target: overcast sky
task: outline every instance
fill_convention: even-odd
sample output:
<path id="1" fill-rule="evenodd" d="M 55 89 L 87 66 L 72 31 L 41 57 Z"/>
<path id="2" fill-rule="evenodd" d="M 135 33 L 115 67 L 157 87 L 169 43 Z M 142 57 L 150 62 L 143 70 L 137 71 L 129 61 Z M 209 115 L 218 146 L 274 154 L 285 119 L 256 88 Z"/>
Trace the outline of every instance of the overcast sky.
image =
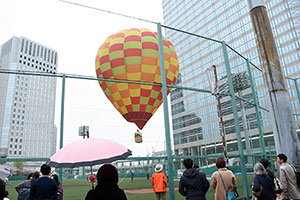
<path id="1" fill-rule="evenodd" d="M 8 40 L 13 36 L 19 37 L 23 36 L 37 42 L 47 46 L 57 51 L 59 55 L 58 69 L 58 73 L 74 74 L 92 76 L 96 76 L 94 62 L 97 51 L 100 46 L 108 36 L 123 29 L 135 28 L 148 28 L 156 32 L 156 26 L 157 25 L 110 14 L 69 4 L 54 0 L 0 0 L 0 45 Z M 84 125 L 89 125 L 91 137 L 106 138 L 120 143 L 132 150 L 134 156 L 145 156 L 153 150 L 159 151 L 165 148 L 165 140 L 163 110 L 163 105 L 148 122 L 142 131 L 144 143 L 138 144 L 134 143 L 134 133 L 137 128 L 135 124 L 127 122 L 111 104 L 96 81 L 76 80 L 67 79 L 66 84 L 65 118 L 64 135 L 64 144 L 68 144 L 72 141 L 80 139 L 78 135 L 78 127 Z M 161 0 L 151 0 L 146 1 L 136 0 L 100 0 L 94 1 L 84 0 L 71 0 L 74 2 L 107 10 L 137 17 L 157 22 L 163 23 L 162 10 L 162 4 Z M 56 112 L 55 124 L 58 126 L 58 136 L 59 136 L 61 89 L 61 80 L 57 80 Z"/>

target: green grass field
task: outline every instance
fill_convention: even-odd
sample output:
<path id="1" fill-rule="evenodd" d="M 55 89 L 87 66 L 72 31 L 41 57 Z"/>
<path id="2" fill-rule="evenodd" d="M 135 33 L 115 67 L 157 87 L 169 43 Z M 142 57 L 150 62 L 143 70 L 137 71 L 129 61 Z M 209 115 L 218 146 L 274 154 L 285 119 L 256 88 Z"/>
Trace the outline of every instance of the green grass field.
<path id="1" fill-rule="evenodd" d="M 64 197 L 63 195 L 64 200 L 80 200 L 84 199 L 87 193 L 91 188 L 91 184 L 87 180 L 81 179 L 64 179 L 63 182 Z M 147 181 L 146 178 L 135 178 L 133 183 L 128 177 L 124 179 L 120 178 L 119 183 L 119 188 L 126 190 L 131 189 L 152 188 L 151 181 Z M 128 200 L 151 200 L 155 199 L 154 193 L 144 194 L 130 194 L 126 194 Z M 17 200 L 17 193 L 14 188 L 20 181 L 9 181 L 7 185 L 7 191 L 9 192 L 11 200 Z M 237 176 L 238 188 L 239 196 L 243 196 L 242 176 Z M 214 199 L 214 191 L 211 187 L 207 192 L 207 197 L 209 200 Z M 185 198 L 180 195 L 178 191 L 175 191 L 175 200 L 184 200 Z M 248 184 L 250 185 L 253 181 L 253 175 L 248 175 Z M 175 187 L 178 187 L 179 181 L 174 181 Z M 167 195 L 168 197 L 168 192 Z"/>

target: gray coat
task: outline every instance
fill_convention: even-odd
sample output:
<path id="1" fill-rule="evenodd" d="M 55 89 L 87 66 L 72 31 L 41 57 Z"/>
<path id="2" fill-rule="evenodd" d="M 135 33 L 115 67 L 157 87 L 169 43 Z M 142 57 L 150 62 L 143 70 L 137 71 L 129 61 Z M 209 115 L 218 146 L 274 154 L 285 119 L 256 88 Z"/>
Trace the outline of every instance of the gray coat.
<path id="1" fill-rule="evenodd" d="M 300 199 L 300 194 L 299 190 L 297 186 L 296 177 L 293 167 L 289 164 L 287 163 L 283 163 L 280 167 L 280 175 L 281 187 L 283 190 L 283 194 L 282 192 L 283 199 Z M 286 191 L 288 194 L 288 196 L 285 195 Z"/>

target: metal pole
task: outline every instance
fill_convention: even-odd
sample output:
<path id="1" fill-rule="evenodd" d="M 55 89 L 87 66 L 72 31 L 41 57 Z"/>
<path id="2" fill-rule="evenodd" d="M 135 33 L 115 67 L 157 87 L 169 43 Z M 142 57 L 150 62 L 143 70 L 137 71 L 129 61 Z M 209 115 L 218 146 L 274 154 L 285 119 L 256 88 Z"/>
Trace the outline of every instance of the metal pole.
<path id="1" fill-rule="evenodd" d="M 221 130 L 222 139 L 223 147 L 224 157 L 227 164 L 228 164 L 227 150 L 226 147 L 225 132 L 223 119 L 221 103 L 221 98 L 219 90 L 218 78 L 217 75 L 216 66 L 214 65 L 212 65 L 215 77 L 215 83 L 216 91 L 215 96 L 217 97 L 218 107 L 219 115 Z"/>
<path id="2" fill-rule="evenodd" d="M 294 119 L 291 108 L 283 74 L 280 63 L 276 46 L 267 12 L 263 0 L 248 0 L 253 28 L 256 35 L 256 42 L 264 78 L 265 84 L 268 89 L 268 95 L 270 103 L 270 109 L 275 145 L 277 154 L 283 153 L 287 156 L 290 163 L 300 167 L 300 151 L 299 142 L 294 123 Z"/>
<path id="3" fill-rule="evenodd" d="M 198 154 L 196 155 L 202 155 L 202 153 L 200 149 L 200 145 L 197 146 Z M 201 159 L 198 159 L 199 168 L 202 166 Z"/>
<path id="4" fill-rule="evenodd" d="M 169 121 L 168 103 L 167 94 L 166 80 L 165 69 L 164 58 L 163 43 L 161 29 L 161 24 L 157 22 L 158 43 L 159 45 L 160 66 L 161 75 L 162 87 L 163 100 L 164 116 L 165 132 L 166 146 L 168 161 L 169 184 L 169 199 L 174 200 L 175 200 L 174 186 L 173 175 L 173 159 L 171 145 Z"/>
<path id="5" fill-rule="evenodd" d="M 249 193 L 246 173 L 244 156 L 242 142 L 241 143 L 241 138 L 239 126 L 239 122 L 237 110 L 236 105 L 235 94 L 234 92 L 232 80 L 230 66 L 227 50 L 226 44 L 223 40 L 222 45 L 222 47 L 225 64 L 228 82 L 229 90 L 230 90 L 232 107 L 234 117 L 234 121 L 237 138 L 238 148 L 240 156 L 240 167 L 242 172 L 242 176 L 244 193 L 245 197 L 247 198 L 249 197 Z"/>
<path id="6" fill-rule="evenodd" d="M 268 142 L 269 152 L 270 156 L 270 160 L 272 171 L 275 172 L 274 164 L 272 160 L 272 152 L 271 154 L 272 150 L 271 149 L 272 145 L 275 146 L 275 143 L 273 142 Z M 276 159 L 276 154 L 275 157 Z M 279 173 L 279 170 L 278 171 Z"/>
<path id="7" fill-rule="evenodd" d="M 300 103 L 300 95 L 299 88 L 297 83 L 297 79 L 293 79 L 293 80 L 295 84 L 295 88 L 296 90 L 299 103 Z"/>
<path id="8" fill-rule="evenodd" d="M 255 106 L 255 110 L 257 121 L 259 133 L 259 139 L 262 152 L 262 153 L 266 159 L 266 152 L 265 145 L 264 141 L 262 128 L 260 118 L 259 112 L 258 105 L 256 97 L 256 94 L 253 80 L 252 75 L 250 64 L 248 58 L 246 61 L 250 83 L 252 92 L 253 102 Z"/>
<path id="9" fill-rule="evenodd" d="M 207 147 L 205 142 L 205 155 L 206 167 L 208 167 L 208 163 L 207 154 Z"/>
<path id="10" fill-rule="evenodd" d="M 63 136 L 64 120 L 64 109 L 65 93 L 65 78 L 66 80 L 65 74 L 63 74 L 62 79 L 62 87 L 61 104 L 61 112 L 60 129 L 60 150 L 63 146 Z M 62 179 L 63 173 L 62 168 L 59 168 L 59 179 L 62 184 Z"/>
<path id="11" fill-rule="evenodd" d="M 250 134 L 249 133 L 247 122 L 247 119 L 244 105 L 244 101 L 242 100 L 240 100 L 241 111 L 242 119 L 242 123 L 244 131 L 245 138 L 245 142 L 247 154 L 247 158 L 248 164 L 253 165 L 253 162 L 252 157 L 248 156 L 252 153 L 251 151 L 249 137 Z M 242 90 L 238 90 L 238 94 L 241 98 L 242 96 Z"/>

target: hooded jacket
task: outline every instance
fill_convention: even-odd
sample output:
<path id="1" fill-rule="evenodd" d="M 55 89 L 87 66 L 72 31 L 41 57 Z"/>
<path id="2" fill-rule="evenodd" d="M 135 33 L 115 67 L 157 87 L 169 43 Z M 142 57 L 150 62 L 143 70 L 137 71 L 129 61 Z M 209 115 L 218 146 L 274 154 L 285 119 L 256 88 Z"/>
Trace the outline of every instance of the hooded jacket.
<path id="1" fill-rule="evenodd" d="M 115 183 L 98 183 L 98 185 L 93 189 L 88 192 L 85 198 L 85 200 L 127 200 L 127 198 L 123 190 L 119 188 L 117 184 Z"/>
<path id="2" fill-rule="evenodd" d="M 184 196 L 186 196 L 186 200 L 203 200 L 205 199 L 205 195 L 207 191 L 209 188 L 209 183 L 203 173 L 200 172 L 193 168 L 192 168 L 185 170 L 180 180 L 179 187 L 179 193 Z"/>

